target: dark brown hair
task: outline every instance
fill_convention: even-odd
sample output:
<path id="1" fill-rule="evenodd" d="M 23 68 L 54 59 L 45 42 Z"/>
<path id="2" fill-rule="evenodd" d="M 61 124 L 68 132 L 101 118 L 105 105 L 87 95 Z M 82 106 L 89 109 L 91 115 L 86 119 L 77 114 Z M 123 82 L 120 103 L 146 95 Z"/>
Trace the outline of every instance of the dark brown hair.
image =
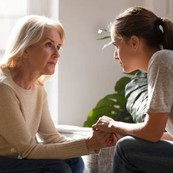
<path id="1" fill-rule="evenodd" d="M 153 12 L 142 7 L 131 7 L 117 17 L 114 22 L 111 26 L 111 32 L 112 36 L 120 36 L 126 39 L 128 39 L 133 35 L 143 38 L 148 46 L 153 47 L 160 48 L 161 46 L 165 49 L 169 49 L 173 50 L 173 23 L 168 19 L 164 19 L 159 17 L 153 13 Z"/>

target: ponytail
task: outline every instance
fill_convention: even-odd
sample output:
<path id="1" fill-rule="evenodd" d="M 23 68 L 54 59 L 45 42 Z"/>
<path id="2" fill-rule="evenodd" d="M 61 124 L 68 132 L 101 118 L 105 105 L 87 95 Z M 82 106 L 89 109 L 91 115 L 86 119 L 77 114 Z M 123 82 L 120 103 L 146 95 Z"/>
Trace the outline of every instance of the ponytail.
<path id="1" fill-rule="evenodd" d="M 166 49 L 173 50 L 173 23 L 168 19 L 161 19 L 163 20 L 162 24 L 163 30 L 163 38 L 162 43 L 163 49 Z"/>
<path id="2" fill-rule="evenodd" d="M 163 19 L 159 17 L 151 11 L 146 9 L 142 7 L 131 7 L 117 17 L 111 27 L 111 34 L 112 36 L 119 35 L 127 39 L 131 37 L 133 35 L 135 35 L 144 39 L 146 43 L 149 47 L 160 49 L 168 49 L 173 50 L 173 23 L 168 19 Z"/>

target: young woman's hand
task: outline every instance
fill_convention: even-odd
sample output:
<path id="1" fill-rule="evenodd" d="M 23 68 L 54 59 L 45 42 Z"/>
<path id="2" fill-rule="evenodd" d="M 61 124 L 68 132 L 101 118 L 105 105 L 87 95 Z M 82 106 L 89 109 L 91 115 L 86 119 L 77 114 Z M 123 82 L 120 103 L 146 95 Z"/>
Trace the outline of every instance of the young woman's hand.
<path id="1" fill-rule="evenodd" d="M 115 123 L 115 122 L 112 118 L 105 116 L 101 116 L 103 117 L 100 117 L 96 123 L 92 125 L 93 130 L 98 130 L 103 131 L 109 133 L 114 133 L 112 126 L 113 127 Z"/>

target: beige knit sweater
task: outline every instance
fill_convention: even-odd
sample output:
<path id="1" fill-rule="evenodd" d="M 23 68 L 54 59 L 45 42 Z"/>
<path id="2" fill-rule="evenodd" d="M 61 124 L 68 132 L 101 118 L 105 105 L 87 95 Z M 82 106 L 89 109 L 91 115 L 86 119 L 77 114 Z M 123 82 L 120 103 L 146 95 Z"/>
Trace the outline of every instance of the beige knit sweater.
<path id="1" fill-rule="evenodd" d="M 46 93 L 43 86 L 38 83 L 35 84 L 30 90 L 26 90 L 18 86 L 12 79 L 10 73 L 9 69 L 0 70 L 0 156 L 13 157 L 17 157 L 19 156 L 23 158 L 34 159 L 63 159 L 75 157 L 89 154 L 86 144 L 85 139 L 73 140 L 66 139 L 65 137 L 58 133 L 53 123 L 49 112 Z M 36 135 L 37 133 L 44 143 L 38 143 L 36 139 Z"/>

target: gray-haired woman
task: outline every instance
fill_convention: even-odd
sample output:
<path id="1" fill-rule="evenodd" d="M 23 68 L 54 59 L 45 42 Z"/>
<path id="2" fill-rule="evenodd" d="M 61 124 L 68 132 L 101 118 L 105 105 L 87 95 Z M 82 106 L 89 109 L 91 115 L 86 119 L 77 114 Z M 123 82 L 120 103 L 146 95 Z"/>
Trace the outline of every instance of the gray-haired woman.
<path id="1" fill-rule="evenodd" d="M 64 40 L 64 30 L 62 26 L 59 22 L 43 16 L 31 15 L 23 18 L 19 21 L 13 31 L 9 40 L 5 54 L 6 62 L 1 65 L 0 72 L 0 172 L 31 173 L 82 173 L 84 169 L 84 163 L 80 156 L 89 154 L 103 147 L 108 146 L 107 141 L 111 134 L 102 134 L 99 132 L 93 132 L 90 136 L 83 139 L 76 140 L 68 139 L 57 132 L 57 131 L 53 123 L 49 112 L 46 93 L 44 89 L 44 81 L 47 76 L 54 74 L 56 65 L 60 56 L 59 52 Z M 43 143 L 38 143 L 36 139 L 36 133 L 42 139 Z"/>

